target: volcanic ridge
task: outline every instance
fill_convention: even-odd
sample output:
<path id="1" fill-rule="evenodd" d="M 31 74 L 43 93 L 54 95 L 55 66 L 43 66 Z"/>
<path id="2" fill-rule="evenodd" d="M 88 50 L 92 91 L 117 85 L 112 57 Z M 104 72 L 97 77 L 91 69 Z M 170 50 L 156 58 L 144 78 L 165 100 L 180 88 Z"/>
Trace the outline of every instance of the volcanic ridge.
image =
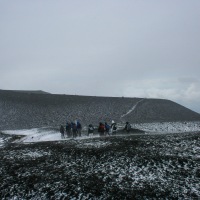
<path id="1" fill-rule="evenodd" d="M 90 123 L 97 125 L 100 122 L 115 120 L 117 123 L 129 121 L 131 123 L 141 123 L 164 122 L 198 121 L 200 121 L 200 114 L 197 113 L 187 108 L 172 101 L 163 99 L 132 98 L 120 97 L 104 97 L 90 96 L 68 95 L 62 95 L 52 94 L 41 91 L 22 91 L 0 90 L 0 112 L 1 116 L 0 123 L 0 130 L 33 128 L 40 127 L 58 127 L 61 123 L 65 124 L 66 120 L 72 121 L 78 119 L 86 126 Z"/>

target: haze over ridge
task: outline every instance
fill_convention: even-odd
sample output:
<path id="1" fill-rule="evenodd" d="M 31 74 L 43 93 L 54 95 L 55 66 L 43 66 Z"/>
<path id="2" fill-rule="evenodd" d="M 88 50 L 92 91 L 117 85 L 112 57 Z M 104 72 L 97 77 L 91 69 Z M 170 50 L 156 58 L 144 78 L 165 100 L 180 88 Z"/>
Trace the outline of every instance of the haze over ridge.
<path id="1" fill-rule="evenodd" d="M 117 0 L 105 1 L 67 1 L 61 0 L 56 2 L 52 0 L 47 1 L 8 1 L 2 0 L 0 4 L 0 85 L 1 89 L 20 90 L 36 90 L 40 89 L 55 94 L 72 94 L 96 96 L 125 96 L 145 98 L 158 98 L 169 99 L 200 113 L 199 101 L 200 97 L 200 59 L 199 55 L 200 49 L 200 42 L 199 38 L 200 32 L 200 0 L 189 1 L 185 0 L 153 1 L 121 1 Z"/>

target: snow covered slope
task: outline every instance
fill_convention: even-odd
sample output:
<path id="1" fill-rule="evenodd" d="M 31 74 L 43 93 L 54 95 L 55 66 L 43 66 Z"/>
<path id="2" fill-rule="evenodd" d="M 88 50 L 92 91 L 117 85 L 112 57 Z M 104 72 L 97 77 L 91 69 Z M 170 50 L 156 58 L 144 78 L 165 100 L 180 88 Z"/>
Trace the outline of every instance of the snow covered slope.
<path id="1" fill-rule="evenodd" d="M 147 122 L 145 123 L 154 122 L 164 122 L 185 121 L 198 121 L 200 120 L 200 116 L 198 113 L 194 112 L 187 108 L 169 100 L 159 99 L 143 99 L 142 101 L 138 102 L 138 103 L 134 110 L 124 117 L 125 120 L 132 122 L 142 123 Z"/>
<path id="2" fill-rule="evenodd" d="M 78 118 L 85 126 L 92 122 L 96 126 L 100 121 L 104 122 L 106 121 L 110 123 L 112 119 L 119 123 L 120 122 L 130 121 L 130 123 L 168 122 L 179 121 L 200 121 L 200 115 L 180 105 L 168 100 L 135 98 L 113 97 L 100 97 L 69 95 L 37 94 L 38 93 L 9 91 L 0 90 L 0 130 L 8 130 L 25 129 L 45 127 L 58 127 L 61 123 L 65 124 L 66 120 L 73 121 Z"/>

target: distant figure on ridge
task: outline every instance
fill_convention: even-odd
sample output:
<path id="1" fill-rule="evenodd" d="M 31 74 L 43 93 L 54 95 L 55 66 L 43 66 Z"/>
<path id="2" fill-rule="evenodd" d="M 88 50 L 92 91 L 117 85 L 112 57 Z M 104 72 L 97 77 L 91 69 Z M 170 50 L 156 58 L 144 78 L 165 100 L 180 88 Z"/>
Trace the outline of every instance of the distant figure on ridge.
<path id="1" fill-rule="evenodd" d="M 124 129 L 128 134 L 130 132 L 131 128 L 131 126 L 129 122 L 126 122 L 126 124 Z"/>
<path id="2" fill-rule="evenodd" d="M 66 122 L 66 131 L 67 137 L 71 137 L 71 124 L 68 122 Z"/>
<path id="3" fill-rule="evenodd" d="M 113 121 L 112 119 L 111 130 L 112 135 L 116 135 L 117 130 L 117 126 L 115 122 L 114 123 L 114 119 Z"/>
<path id="4" fill-rule="evenodd" d="M 72 123 L 72 128 L 73 138 L 76 138 L 77 136 L 77 127 L 75 123 Z"/>
<path id="5" fill-rule="evenodd" d="M 100 122 L 99 124 L 98 131 L 100 135 L 100 136 L 104 136 L 105 128 L 104 124 Z"/>
<path id="6" fill-rule="evenodd" d="M 106 121 L 105 123 L 105 133 L 106 137 L 108 135 L 110 135 L 110 127 L 107 123 Z"/>
<path id="7" fill-rule="evenodd" d="M 61 140 L 62 139 L 64 139 L 64 132 L 65 134 L 64 126 L 62 125 L 60 125 Z"/>
<path id="8" fill-rule="evenodd" d="M 93 136 L 94 132 L 94 128 L 92 124 L 89 124 L 88 129 L 88 135 L 89 137 Z"/>
<path id="9" fill-rule="evenodd" d="M 82 127 L 81 123 L 77 120 L 77 132 L 79 137 L 81 137 L 81 133 Z"/>

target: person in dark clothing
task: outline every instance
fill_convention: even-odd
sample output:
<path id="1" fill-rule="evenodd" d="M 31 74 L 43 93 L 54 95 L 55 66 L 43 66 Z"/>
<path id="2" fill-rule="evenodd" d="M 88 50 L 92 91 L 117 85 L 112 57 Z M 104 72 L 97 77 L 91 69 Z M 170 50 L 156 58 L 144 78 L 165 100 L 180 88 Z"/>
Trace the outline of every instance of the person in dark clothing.
<path id="1" fill-rule="evenodd" d="M 64 132 L 65 134 L 64 126 L 62 125 L 60 125 L 61 140 L 62 139 L 64 139 Z"/>
<path id="2" fill-rule="evenodd" d="M 112 135 L 116 135 L 117 130 L 117 126 L 115 122 L 114 123 L 114 119 L 113 121 L 112 119 L 111 130 Z"/>
<path id="3" fill-rule="evenodd" d="M 81 137 L 81 133 L 82 127 L 81 123 L 78 121 L 77 122 L 77 132 L 79 137 Z"/>
<path id="4" fill-rule="evenodd" d="M 129 122 L 126 122 L 126 124 L 124 129 L 128 134 L 130 132 L 131 128 L 131 126 Z"/>
<path id="5" fill-rule="evenodd" d="M 110 127 L 107 123 L 106 121 L 105 123 L 105 135 L 110 135 Z"/>
<path id="6" fill-rule="evenodd" d="M 77 136 L 77 127 L 75 123 L 72 123 L 72 128 L 73 138 L 76 138 Z"/>
<path id="7" fill-rule="evenodd" d="M 98 131 L 100 135 L 100 136 L 104 136 L 105 128 L 104 124 L 100 122 L 99 124 Z"/>
<path id="8" fill-rule="evenodd" d="M 94 128 L 92 124 L 89 124 L 88 129 L 88 135 L 89 137 L 93 136 L 94 132 Z"/>
<path id="9" fill-rule="evenodd" d="M 71 125 L 68 121 L 66 124 L 66 131 L 67 137 L 71 137 Z"/>

